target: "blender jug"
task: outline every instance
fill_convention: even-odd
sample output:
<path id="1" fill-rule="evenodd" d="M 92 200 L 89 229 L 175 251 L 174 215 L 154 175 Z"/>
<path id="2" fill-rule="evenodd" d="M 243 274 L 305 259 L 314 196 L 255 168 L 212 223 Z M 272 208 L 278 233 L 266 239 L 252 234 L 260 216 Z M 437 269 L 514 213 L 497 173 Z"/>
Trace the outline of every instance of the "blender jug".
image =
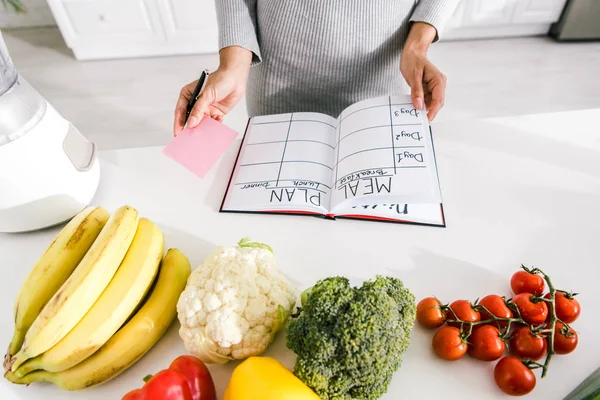
<path id="1" fill-rule="evenodd" d="M 10 57 L 1 33 L 0 31 L 0 146 L 17 139 L 23 135 L 41 120 L 46 110 L 47 103 L 43 97 L 17 73 L 16 69 Z"/>

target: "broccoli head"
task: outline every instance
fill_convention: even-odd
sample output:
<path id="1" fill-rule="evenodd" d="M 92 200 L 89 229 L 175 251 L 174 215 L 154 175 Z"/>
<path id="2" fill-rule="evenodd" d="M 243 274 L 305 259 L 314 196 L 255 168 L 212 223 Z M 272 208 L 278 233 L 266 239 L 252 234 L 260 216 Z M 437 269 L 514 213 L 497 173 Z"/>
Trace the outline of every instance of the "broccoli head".
<path id="1" fill-rule="evenodd" d="M 286 325 L 286 342 L 288 348 L 298 355 L 293 373 L 325 400 L 377 399 L 386 393 L 394 372 L 401 366 L 403 355 L 408 347 L 416 313 L 415 296 L 396 278 L 377 276 L 375 280 L 364 282 L 361 287 L 351 287 L 348 279 L 341 277 L 332 277 L 319 281 L 311 288 L 302 293 L 301 306 Z"/>

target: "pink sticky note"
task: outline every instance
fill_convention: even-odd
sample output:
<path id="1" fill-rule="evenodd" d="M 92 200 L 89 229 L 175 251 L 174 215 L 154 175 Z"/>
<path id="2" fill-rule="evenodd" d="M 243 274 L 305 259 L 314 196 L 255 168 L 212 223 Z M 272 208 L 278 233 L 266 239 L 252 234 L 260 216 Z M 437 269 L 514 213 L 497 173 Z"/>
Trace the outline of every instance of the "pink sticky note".
<path id="1" fill-rule="evenodd" d="M 214 164 L 223 154 L 236 138 L 238 133 L 221 123 L 209 117 L 205 116 L 197 126 L 191 129 L 187 128 L 183 130 L 163 149 L 163 153 L 177 162 L 195 174 L 203 178 Z"/>

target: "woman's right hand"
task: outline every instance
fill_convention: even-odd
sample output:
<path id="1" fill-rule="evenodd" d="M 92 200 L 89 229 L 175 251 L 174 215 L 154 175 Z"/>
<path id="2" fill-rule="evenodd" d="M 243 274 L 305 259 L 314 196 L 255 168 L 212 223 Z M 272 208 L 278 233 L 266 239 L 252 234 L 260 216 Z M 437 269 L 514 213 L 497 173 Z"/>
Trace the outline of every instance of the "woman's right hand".
<path id="1" fill-rule="evenodd" d="M 220 52 L 221 60 L 219 68 L 209 75 L 203 91 L 198 98 L 190 114 L 186 126 L 192 128 L 198 125 L 201 120 L 205 115 L 222 122 L 223 117 L 240 101 L 245 92 L 248 75 L 251 63 L 252 53 L 245 49 L 238 47 L 227 47 Z M 174 126 L 174 137 L 183 129 L 188 105 L 197 82 L 197 80 L 184 86 L 180 92 L 175 111 Z"/>

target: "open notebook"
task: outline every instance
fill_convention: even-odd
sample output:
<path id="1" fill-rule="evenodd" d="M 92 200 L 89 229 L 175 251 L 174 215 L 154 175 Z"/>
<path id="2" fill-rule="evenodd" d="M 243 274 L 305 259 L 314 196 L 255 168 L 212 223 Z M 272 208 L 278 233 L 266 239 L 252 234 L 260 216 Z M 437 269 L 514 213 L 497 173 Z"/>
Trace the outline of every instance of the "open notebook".
<path id="1" fill-rule="evenodd" d="M 445 226 L 439 182 L 431 132 L 425 111 L 413 108 L 410 97 L 393 96 L 365 100 L 349 106 L 336 119 L 320 113 L 294 113 L 253 117 L 249 120 L 229 184 L 221 208 L 221 212 L 249 212 L 303 214 L 313 214 L 331 218 L 355 218 Z"/>

